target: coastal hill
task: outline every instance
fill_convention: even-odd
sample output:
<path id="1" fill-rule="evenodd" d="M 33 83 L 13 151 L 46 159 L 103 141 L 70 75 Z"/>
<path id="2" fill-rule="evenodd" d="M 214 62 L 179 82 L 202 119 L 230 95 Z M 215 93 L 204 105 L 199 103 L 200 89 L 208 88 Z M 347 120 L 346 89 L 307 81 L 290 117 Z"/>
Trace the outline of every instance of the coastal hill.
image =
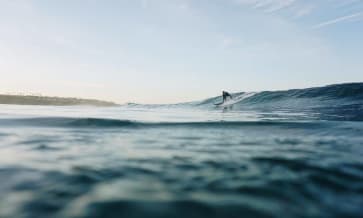
<path id="1" fill-rule="evenodd" d="M 117 104 L 112 102 L 98 100 L 92 99 L 68 98 L 60 97 L 36 96 L 32 95 L 18 95 L 0 94 L 0 104 L 5 104 L 28 105 L 42 105 L 65 106 L 85 105 L 94 106 L 117 106 Z"/>

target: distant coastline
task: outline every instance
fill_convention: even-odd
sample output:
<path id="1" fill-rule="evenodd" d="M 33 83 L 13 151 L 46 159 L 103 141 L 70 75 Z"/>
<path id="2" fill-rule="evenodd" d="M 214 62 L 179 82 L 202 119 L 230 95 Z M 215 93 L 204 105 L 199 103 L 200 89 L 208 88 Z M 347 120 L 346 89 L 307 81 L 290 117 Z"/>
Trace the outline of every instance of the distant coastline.
<path id="1" fill-rule="evenodd" d="M 78 105 L 101 106 L 116 106 L 119 105 L 113 102 L 91 99 L 72 98 L 58 97 L 40 96 L 28 95 L 18 95 L 4 94 L 0 94 L 0 104 L 4 104 L 25 105 L 38 105 L 61 106 L 74 106 Z"/>

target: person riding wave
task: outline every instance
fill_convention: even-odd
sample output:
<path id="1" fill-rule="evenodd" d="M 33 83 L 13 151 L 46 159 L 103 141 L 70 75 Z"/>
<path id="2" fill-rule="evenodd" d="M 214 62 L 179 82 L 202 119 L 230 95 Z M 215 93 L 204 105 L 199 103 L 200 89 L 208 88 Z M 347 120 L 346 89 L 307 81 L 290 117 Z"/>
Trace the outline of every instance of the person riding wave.
<path id="1" fill-rule="evenodd" d="M 232 95 L 229 93 L 225 91 L 222 91 L 223 103 L 229 98 L 229 99 L 233 99 Z"/>

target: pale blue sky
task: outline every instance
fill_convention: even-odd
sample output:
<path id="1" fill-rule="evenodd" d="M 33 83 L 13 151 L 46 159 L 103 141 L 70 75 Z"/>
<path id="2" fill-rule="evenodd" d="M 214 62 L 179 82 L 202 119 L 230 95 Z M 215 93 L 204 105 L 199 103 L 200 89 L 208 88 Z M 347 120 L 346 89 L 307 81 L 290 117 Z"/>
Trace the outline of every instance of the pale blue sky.
<path id="1" fill-rule="evenodd" d="M 253 91 L 308 87 L 335 83 L 363 82 L 363 0 L 117 0 L 61 0 L 57 1 L 39 0 L 0 0 L 0 92 L 42 93 L 43 95 L 70 96 L 105 99 L 118 102 L 163 103 L 179 102 L 200 99 L 220 94 L 222 89 L 232 91 Z"/>

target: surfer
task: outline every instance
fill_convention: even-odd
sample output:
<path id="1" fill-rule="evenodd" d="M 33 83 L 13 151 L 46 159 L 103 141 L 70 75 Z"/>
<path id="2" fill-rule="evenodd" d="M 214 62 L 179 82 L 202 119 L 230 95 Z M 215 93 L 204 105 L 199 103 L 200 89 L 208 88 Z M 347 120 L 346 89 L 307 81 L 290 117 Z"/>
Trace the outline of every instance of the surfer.
<path id="1" fill-rule="evenodd" d="M 219 106 L 219 105 L 223 105 L 228 99 L 233 99 L 232 95 L 229 93 L 225 91 L 222 91 L 222 93 L 223 101 L 219 103 L 214 103 L 214 105 Z"/>
<path id="2" fill-rule="evenodd" d="M 228 96 L 231 100 L 233 98 L 232 95 L 225 91 L 222 91 L 223 103 L 227 100 Z"/>

